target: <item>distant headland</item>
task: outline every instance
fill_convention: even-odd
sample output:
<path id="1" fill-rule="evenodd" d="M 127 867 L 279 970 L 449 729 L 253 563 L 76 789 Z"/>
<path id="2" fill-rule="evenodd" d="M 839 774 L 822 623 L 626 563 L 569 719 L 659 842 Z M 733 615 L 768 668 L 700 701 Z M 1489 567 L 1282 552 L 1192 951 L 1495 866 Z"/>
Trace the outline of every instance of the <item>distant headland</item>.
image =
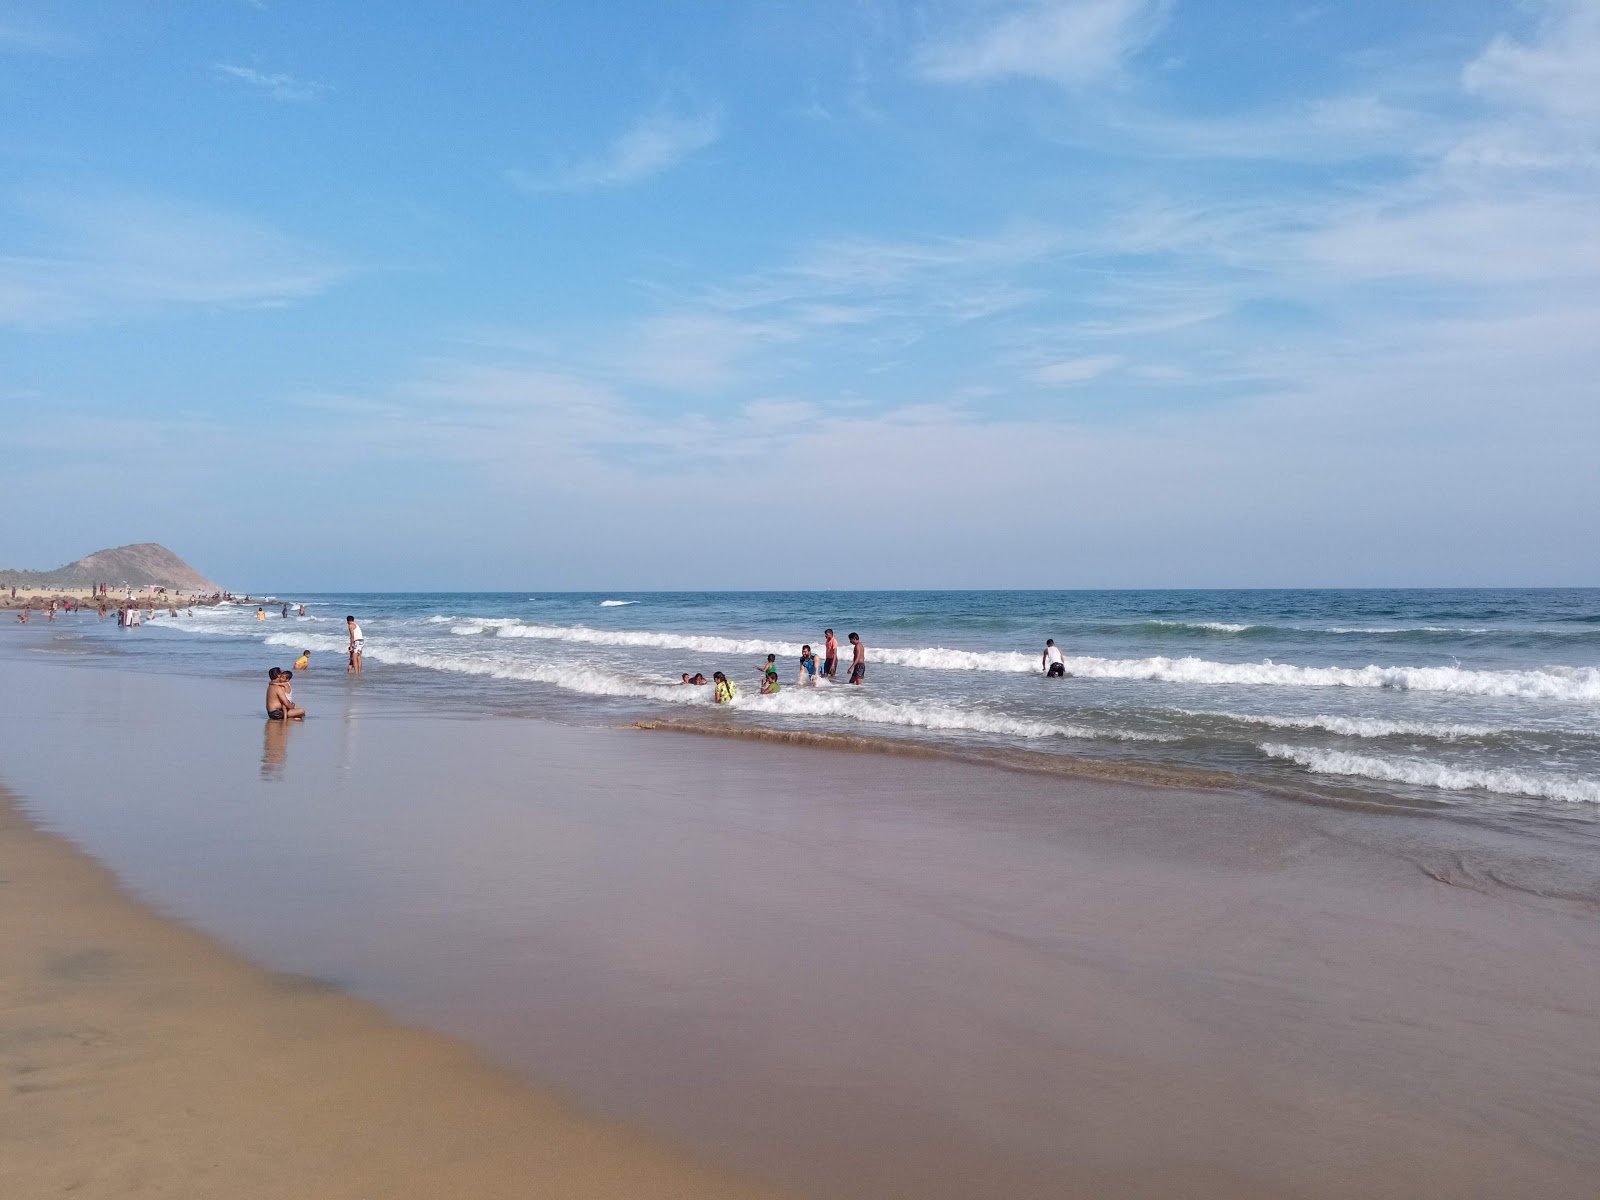
<path id="1" fill-rule="evenodd" d="M 202 575 L 172 551 L 157 543 L 143 543 L 101 550 L 54 570 L 0 570 L 0 587 L 36 590 L 85 591 L 101 583 L 119 591 L 125 587 L 135 589 L 164 588 L 170 592 L 201 596 L 223 593 L 224 589 Z"/>

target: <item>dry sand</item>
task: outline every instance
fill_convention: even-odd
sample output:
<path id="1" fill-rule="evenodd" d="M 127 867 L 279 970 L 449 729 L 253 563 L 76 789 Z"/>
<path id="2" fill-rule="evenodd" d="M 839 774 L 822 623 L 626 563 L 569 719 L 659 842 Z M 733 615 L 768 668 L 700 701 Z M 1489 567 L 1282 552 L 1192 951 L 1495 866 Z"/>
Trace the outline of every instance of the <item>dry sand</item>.
<path id="1" fill-rule="evenodd" d="M 109 873 L 57 837 L 36 831 L 0 792 L 0 1196 L 13 1200 L 53 1197 L 418 1197 L 730 1197 L 769 1194 L 698 1166 L 636 1131 L 579 1116 L 484 1063 L 448 1038 L 396 1026 L 373 1007 L 310 980 L 258 970 L 199 934 L 153 915 L 122 892 Z"/>

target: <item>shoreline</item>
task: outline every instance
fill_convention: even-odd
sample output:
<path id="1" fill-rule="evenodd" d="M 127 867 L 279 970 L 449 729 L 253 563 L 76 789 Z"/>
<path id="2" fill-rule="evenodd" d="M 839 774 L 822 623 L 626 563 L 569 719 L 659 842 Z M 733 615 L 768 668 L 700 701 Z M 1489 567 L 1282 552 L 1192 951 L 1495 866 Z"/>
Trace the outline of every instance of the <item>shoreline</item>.
<path id="1" fill-rule="evenodd" d="M 555 1095 L 540 1093 L 448 1036 L 397 1024 L 375 1006 L 320 981 L 261 968 L 130 896 L 110 871 L 62 837 L 39 828 L 11 794 L 0 788 L 0 937 L 7 951 L 0 969 L 0 1075 L 8 1082 L 7 1118 L 0 1125 L 0 1193 L 16 1196 L 226 1195 L 235 1197 L 374 1196 L 436 1200 L 442 1196 L 524 1197 L 532 1192 L 577 1197 L 744 1198 L 777 1194 L 696 1163 L 641 1131 L 579 1114 Z"/>

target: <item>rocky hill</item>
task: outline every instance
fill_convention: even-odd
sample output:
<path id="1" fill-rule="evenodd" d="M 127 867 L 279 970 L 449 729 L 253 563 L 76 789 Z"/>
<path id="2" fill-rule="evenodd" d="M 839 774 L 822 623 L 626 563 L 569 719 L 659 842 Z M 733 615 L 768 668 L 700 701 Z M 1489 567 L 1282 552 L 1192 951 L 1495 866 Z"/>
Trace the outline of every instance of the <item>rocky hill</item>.
<path id="1" fill-rule="evenodd" d="M 145 543 L 98 551 L 77 561 L 52 571 L 0 570 L 0 586 L 36 588 L 85 588 L 97 583 L 106 583 L 115 588 L 125 583 L 139 589 L 151 585 L 189 593 L 208 594 L 222 590 L 219 585 L 205 578 L 170 550 L 156 543 Z"/>

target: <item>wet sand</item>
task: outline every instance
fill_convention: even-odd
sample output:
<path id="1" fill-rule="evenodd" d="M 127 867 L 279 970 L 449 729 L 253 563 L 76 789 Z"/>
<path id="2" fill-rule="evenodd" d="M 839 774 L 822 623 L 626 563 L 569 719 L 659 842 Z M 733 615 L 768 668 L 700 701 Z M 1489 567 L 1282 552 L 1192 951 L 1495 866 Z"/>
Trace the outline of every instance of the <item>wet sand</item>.
<path id="1" fill-rule="evenodd" d="M 109 874 L 62 840 L 35 830 L 0 792 L 0 1194 L 9 1197 L 393 1197 L 398 1198 L 568 1196 L 751 1197 L 773 1193 L 728 1179 L 637 1133 L 580 1116 L 440 1035 L 395 1026 L 377 1009 L 314 980 L 254 968 L 200 934 L 153 915 L 121 891 Z"/>
<path id="2" fill-rule="evenodd" d="M 1256 795 L 1033 776 L 975 765 L 523 720 L 454 716 L 372 700 L 342 675 L 296 677 L 296 695 L 313 713 L 303 729 L 266 724 L 253 686 L 7 659 L 6 684 L 30 703 L 0 731 L 0 777 L 16 786 L 32 815 L 108 862 L 140 897 L 278 970 L 328 980 L 413 1023 L 460 1037 L 505 1067 L 731 1170 L 814 1196 L 1592 1197 L 1600 1184 L 1600 897 L 1583 864 L 1564 864 L 1563 889 L 1508 887 L 1550 869 L 1548 845 L 1433 820 L 1320 810 Z M 238 1135 L 225 1080 L 278 1069 L 258 1026 L 219 1080 L 212 1140 Z M 26 1028 L 48 1028 L 69 1002 L 37 983 Z M 442 1073 L 484 1071 L 451 1045 L 421 1038 Z M 97 1126 L 61 1108 L 54 1136 L 78 1140 Z M 78 942 L 122 954 L 120 937 L 89 922 Z M 342 997 L 300 988 L 273 1003 L 355 1005 Z M 394 1100 L 395 1122 L 433 1094 L 420 1086 Z M 334 1022 L 307 1064 L 344 1050 Z M 462 1154 L 505 1154 L 500 1131 Z M 125 698 L 81 716 L 84 693 Z M 234 1005 L 210 1013 L 225 1032 Z"/>

